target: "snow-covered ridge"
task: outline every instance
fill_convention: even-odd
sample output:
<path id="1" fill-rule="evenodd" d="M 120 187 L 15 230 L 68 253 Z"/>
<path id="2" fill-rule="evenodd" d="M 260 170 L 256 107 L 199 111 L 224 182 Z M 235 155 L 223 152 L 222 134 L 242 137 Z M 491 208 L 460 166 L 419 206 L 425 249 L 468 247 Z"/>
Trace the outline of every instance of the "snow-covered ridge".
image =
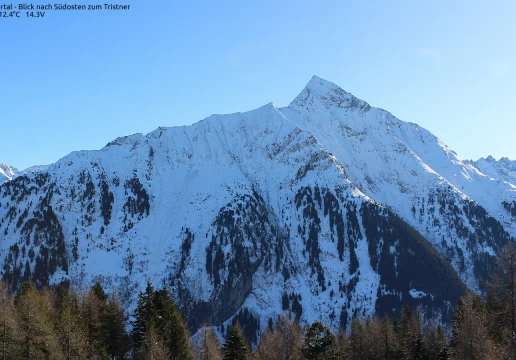
<path id="1" fill-rule="evenodd" d="M 9 181 L 16 177 L 19 172 L 17 169 L 6 164 L 2 163 L 0 163 L 0 185 L 5 182 Z"/>
<path id="2" fill-rule="evenodd" d="M 476 167 L 485 174 L 491 178 L 504 181 L 510 183 L 516 187 L 516 161 L 511 160 L 506 157 L 502 157 L 497 161 L 493 156 L 489 156 L 486 158 L 481 158 L 476 161 L 469 162 Z"/>
<path id="3" fill-rule="evenodd" d="M 42 285 L 67 280 L 78 287 L 96 278 L 107 286 L 116 285 L 128 306 L 134 305 L 134 295 L 149 281 L 168 284 L 195 327 L 205 320 L 218 324 L 240 319 L 248 308 L 262 331 L 267 321 L 288 307 L 306 321 L 322 319 L 333 327 L 346 326 L 354 316 L 390 311 L 404 303 L 425 305 L 432 311 L 446 312 L 464 288 L 458 276 L 475 290 L 494 255 L 514 232 L 514 219 L 510 216 L 514 194 L 508 184 L 490 179 L 473 165 L 461 159 L 435 136 L 418 125 L 401 121 L 385 110 L 374 108 L 326 80 L 315 77 L 287 108 L 277 108 L 272 102 L 250 112 L 211 116 L 190 126 L 159 128 L 152 132 L 118 138 L 98 151 L 76 151 L 44 169 L 19 177 L 0 188 L 0 231 L 5 235 L 0 245 L 0 270 L 15 288 L 27 277 Z"/>
<path id="4" fill-rule="evenodd" d="M 300 107 L 311 109 L 314 105 L 314 101 L 325 106 L 332 106 L 340 108 L 351 109 L 362 111 L 367 111 L 370 109 L 370 105 L 347 92 L 333 83 L 315 76 L 314 75 L 300 94 L 295 98 L 291 104 Z"/>

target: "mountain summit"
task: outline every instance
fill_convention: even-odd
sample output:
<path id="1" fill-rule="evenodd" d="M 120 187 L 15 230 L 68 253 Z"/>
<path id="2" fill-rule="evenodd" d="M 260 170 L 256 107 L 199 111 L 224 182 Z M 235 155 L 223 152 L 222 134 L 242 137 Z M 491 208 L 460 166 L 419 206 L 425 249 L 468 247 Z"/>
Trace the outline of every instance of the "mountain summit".
<path id="1" fill-rule="evenodd" d="M 16 177 L 19 172 L 17 169 L 6 164 L 2 163 L 0 163 L 0 184 L 11 180 L 15 177 Z"/>
<path id="2" fill-rule="evenodd" d="M 303 90 L 294 100 L 289 106 L 297 106 L 316 111 L 318 107 L 322 107 L 326 108 L 332 106 L 351 109 L 358 109 L 365 112 L 371 108 L 366 102 L 355 97 L 338 86 L 333 83 L 313 75 L 312 78 Z"/>
<path id="3" fill-rule="evenodd" d="M 74 152 L 40 171 L 21 175 L 0 186 L 0 231 L 4 236 L 0 243 L 0 272 L 15 291 L 28 278 L 40 286 L 63 282 L 80 287 L 99 280 L 106 287 L 116 286 L 125 305 L 131 310 L 147 281 L 168 286 L 187 315 L 191 329 L 195 330 L 204 322 L 226 326 L 238 319 L 250 339 L 255 342 L 270 320 L 289 308 L 303 321 L 322 320 L 334 328 L 347 327 L 355 316 L 398 314 L 402 305 L 421 306 L 429 313 L 438 313 L 449 320 L 452 308 L 467 287 L 478 291 L 479 281 L 491 269 L 495 255 L 516 233 L 516 194 L 513 185 L 492 179 L 471 163 L 462 160 L 433 134 L 415 124 L 403 122 L 384 110 L 374 108 L 331 83 L 315 76 L 287 108 L 276 108 L 272 103 L 245 113 L 214 115 L 191 126 L 160 128 L 146 135 L 138 134 L 114 140 L 101 150 Z"/>

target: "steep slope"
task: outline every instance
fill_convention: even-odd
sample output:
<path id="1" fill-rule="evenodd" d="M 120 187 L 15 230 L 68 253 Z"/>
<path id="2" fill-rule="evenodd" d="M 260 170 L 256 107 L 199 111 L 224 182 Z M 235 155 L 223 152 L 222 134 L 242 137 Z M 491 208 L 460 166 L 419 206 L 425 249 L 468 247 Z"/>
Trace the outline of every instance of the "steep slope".
<path id="1" fill-rule="evenodd" d="M 101 150 L 74 152 L 41 172 L 22 175 L 0 187 L 0 257 L 3 275 L 15 290 L 27 278 L 41 286 L 64 281 L 80 287 L 98 279 L 106 286 L 116 285 L 129 308 L 134 307 L 135 295 L 148 281 L 169 286 L 188 317 L 193 330 L 205 320 L 220 325 L 239 319 L 249 337 L 254 340 L 270 319 L 288 307 L 305 321 L 320 319 L 334 327 L 348 324 L 353 316 L 399 311 L 401 304 L 424 305 L 428 312 L 437 312 L 446 317 L 465 287 L 456 273 L 423 236 L 390 210 L 369 198 L 350 182 L 342 165 L 311 133 L 303 130 L 285 117 L 272 103 L 248 113 L 212 116 L 189 127 L 161 128 L 145 136 L 139 134 L 117 139 Z"/>
<path id="2" fill-rule="evenodd" d="M 15 177 L 16 177 L 19 172 L 17 169 L 6 164 L 2 163 L 0 163 L 0 184 L 4 183 L 11 180 Z"/>
<path id="3" fill-rule="evenodd" d="M 329 151 L 333 154 L 346 171 L 348 178 L 370 197 L 390 208 L 432 242 L 441 255 L 449 261 L 471 288 L 478 289 L 478 278 L 486 276 L 492 265 L 493 256 L 516 232 L 516 222 L 505 204 L 515 204 L 516 189 L 509 184 L 494 180 L 483 174 L 475 167 L 461 159 L 434 135 L 415 124 L 401 121 L 385 110 L 374 108 L 328 81 L 314 77 L 296 99 L 286 108 L 280 110 L 282 114 L 302 129 L 311 133 Z"/>

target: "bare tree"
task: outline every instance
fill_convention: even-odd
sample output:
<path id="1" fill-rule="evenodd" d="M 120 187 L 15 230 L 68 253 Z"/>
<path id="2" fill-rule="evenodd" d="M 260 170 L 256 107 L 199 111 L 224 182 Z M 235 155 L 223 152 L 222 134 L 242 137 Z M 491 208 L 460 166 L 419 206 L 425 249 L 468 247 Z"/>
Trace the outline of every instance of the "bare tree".
<path id="1" fill-rule="evenodd" d="M 14 316 L 14 296 L 9 292 L 9 288 L 5 282 L 0 281 L 0 359 L 5 360 L 15 358 L 17 349 L 15 345 L 16 331 L 16 322 Z"/>
<path id="2" fill-rule="evenodd" d="M 480 359 L 484 360 L 495 359 L 495 350 L 489 337 L 487 328 L 486 311 L 483 303 L 478 295 L 470 293 L 464 297 L 459 299 L 453 321 L 452 328 L 451 351 L 455 359 Z"/>
<path id="3" fill-rule="evenodd" d="M 486 284 L 489 291 L 488 299 L 489 321 L 495 320 L 500 323 L 491 323 L 490 326 L 491 333 L 496 332 L 495 337 L 501 347 L 508 348 L 505 351 L 516 353 L 516 270 L 516 242 L 510 241 L 499 254 L 497 266 L 491 277 L 491 281 Z M 493 294 L 498 299 L 498 303 L 493 297 Z"/>
<path id="4" fill-rule="evenodd" d="M 26 360 L 39 359 L 63 359 L 59 344 L 54 332 L 50 306 L 40 294 L 36 290 L 33 284 L 29 283 L 24 283 L 20 294 L 15 298 L 16 318 L 18 325 L 18 337 L 21 353 L 21 358 Z"/>
<path id="5" fill-rule="evenodd" d="M 218 337 L 213 328 L 206 323 L 204 323 L 199 331 L 198 336 L 199 342 L 194 348 L 194 357 L 198 360 L 221 360 L 222 356 L 221 345 Z"/>
<path id="6" fill-rule="evenodd" d="M 303 357 L 301 350 L 303 343 L 303 331 L 294 315 L 290 312 L 287 312 L 279 316 L 273 332 L 268 327 L 262 335 L 255 357 L 261 360 L 293 360 L 302 359 Z"/>
<path id="7" fill-rule="evenodd" d="M 166 345 L 156 332 L 154 328 L 149 328 L 146 335 L 144 344 L 143 344 L 145 351 L 144 360 L 166 360 L 171 358 L 170 353 Z"/>

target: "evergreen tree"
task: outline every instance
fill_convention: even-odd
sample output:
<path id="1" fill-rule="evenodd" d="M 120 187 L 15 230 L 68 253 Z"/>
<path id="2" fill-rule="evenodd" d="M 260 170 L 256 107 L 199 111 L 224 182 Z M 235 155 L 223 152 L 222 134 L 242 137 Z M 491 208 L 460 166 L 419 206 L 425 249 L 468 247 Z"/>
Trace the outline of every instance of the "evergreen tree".
<path id="1" fill-rule="evenodd" d="M 101 321 L 107 306 L 107 296 L 98 281 L 91 289 L 82 295 L 82 303 L 81 307 L 86 331 L 87 355 L 87 359 L 110 359 L 105 348 L 105 343 L 102 334 L 102 321 Z"/>
<path id="2" fill-rule="evenodd" d="M 398 339 L 399 347 L 397 353 L 392 355 L 405 359 L 421 358 L 425 356 L 426 348 L 421 331 L 421 326 L 418 313 L 414 313 L 410 307 L 405 306 L 401 314 L 400 322 L 395 321 L 394 325 L 394 329 Z"/>
<path id="3" fill-rule="evenodd" d="M 108 297 L 108 296 L 105 292 L 101 284 L 97 281 L 92 287 L 92 292 L 101 303 L 107 303 Z"/>
<path id="4" fill-rule="evenodd" d="M 315 321 L 308 329 L 305 339 L 305 344 L 302 350 L 305 357 L 309 360 L 320 360 L 333 359 L 335 358 L 334 349 L 335 338 L 328 328 L 326 328 L 321 322 Z"/>
<path id="5" fill-rule="evenodd" d="M 63 285 L 59 285 L 55 290 L 54 318 L 55 330 L 61 345 L 65 359 L 83 359 L 87 357 L 87 343 L 86 328 L 83 321 L 77 294 L 73 293 L 71 296 Z"/>
<path id="6" fill-rule="evenodd" d="M 427 345 L 427 354 L 428 358 L 433 359 L 441 359 L 447 351 L 447 346 L 446 337 L 442 328 L 440 325 L 429 324 L 425 329 L 425 341 Z"/>
<path id="7" fill-rule="evenodd" d="M 185 319 L 178 309 L 176 305 L 173 301 L 168 290 L 165 288 L 154 292 L 153 302 L 157 312 L 156 329 L 157 333 L 162 334 L 164 343 L 166 344 L 172 360 L 187 360 L 192 359 L 188 330 Z"/>
<path id="8" fill-rule="evenodd" d="M 126 329 L 126 320 L 115 290 L 112 291 L 111 300 L 107 305 L 105 310 L 101 316 L 101 331 L 104 344 L 107 353 L 112 360 L 117 360 L 126 359 L 126 355 L 131 349 L 131 341 Z"/>
<path id="9" fill-rule="evenodd" d="M 246 338 L 237 322 L 234 326 L 230 327 L 226 338 L 226 342 L 223 346 L 223 360 L 251 360 L 251 351 Z"/>
<path id="10" fill-rule="evenodd" d="M 151 335 L 156 335 L 155 329 L 157 318 L 157 313 L 154 301 L 155 292 L 153 287 L 149 281 L 145 292 L 140 292 L 137 306 L 134 312 L 134 320 L 132 323 L 133 329 L 132 327 L 131 336 L 133 341 L 134 349 L 133 355 L 135 358 L 139 354 L 145 351 L 141 346 L 147 341 L 146 336 Z"/>

